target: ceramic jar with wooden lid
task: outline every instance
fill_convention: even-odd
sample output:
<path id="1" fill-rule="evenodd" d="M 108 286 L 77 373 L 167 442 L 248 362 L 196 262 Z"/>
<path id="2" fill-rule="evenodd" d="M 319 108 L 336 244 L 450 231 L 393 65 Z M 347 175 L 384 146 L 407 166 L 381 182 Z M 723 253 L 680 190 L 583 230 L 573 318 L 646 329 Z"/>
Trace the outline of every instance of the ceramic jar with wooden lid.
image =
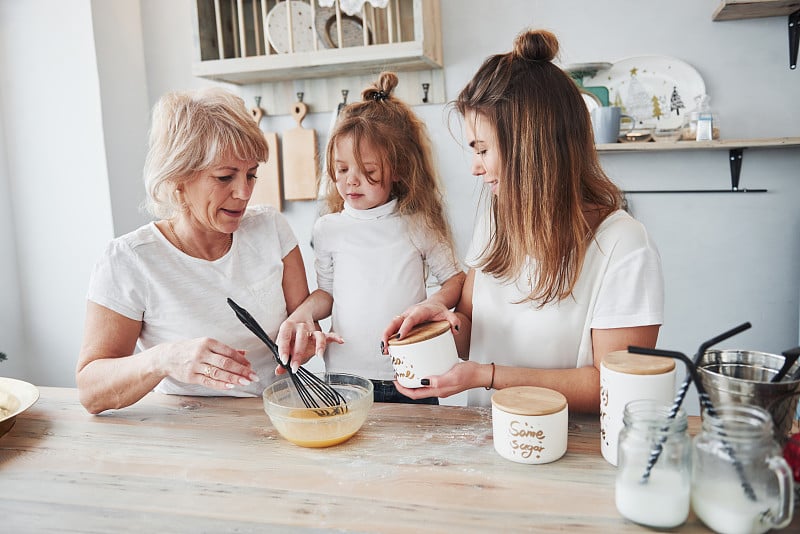
<path id="1" fill-rule="evenodd" d="M 627 351 L 617 351 L 608 354 L 603 360 L 600 367 L 600 406 L 601 452 L 608 462 L 616 466 L 618 461 L 618 436 L 623 427 L 623 415 L 625 407 L 631 401 L 648 399 L 658 401 L 667 405 L 671 404 L 675 396 L 675 364 L 674 359 L 627 353 Z"/>
<path id="2" fill-rule="evenodd" d="M 567 447 L 568 425 L 568 408 L 566 396 L 556 391 L 545 388 L 529 386 L 517 386 L 499 390 L 492 395 L 492 413 L 493 439 L 495 450 L 503 457 L 511 461 L 528 464 L 541 464 L 556 461 L 565 454 Z"/>
<path id="3" fill-rule="evenodd" d="M 405 336 L 401 340 L 394 336 L 388 340 L 388 348 L 397 379 L 402 386 L 410 388 L 422 388 L 421 379 L 445 373 L 459 362 L 456 346 L 448 321 L 437 321 L 417 325 Z"/>

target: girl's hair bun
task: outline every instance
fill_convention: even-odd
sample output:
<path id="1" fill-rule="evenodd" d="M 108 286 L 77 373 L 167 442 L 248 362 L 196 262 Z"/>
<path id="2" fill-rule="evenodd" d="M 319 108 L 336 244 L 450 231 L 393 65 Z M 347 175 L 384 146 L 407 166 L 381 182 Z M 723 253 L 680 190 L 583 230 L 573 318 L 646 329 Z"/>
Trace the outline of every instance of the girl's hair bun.
<path id="1" fill-rule="evenodd" d="M 393 72 L 382 72 L 378 78 L 377 82 L 371 85 L 362 91 L 362 98 L 364 101 L 371 100 L 379 101 L 388 99 L 391 95 L 398 83 L 398 76 Z"/>
<path id="2" fill-rule="evenodd" d="M 557 55 L 559 48 L 558 40 L 554 34 L 546 30 L 529 30 L 518 35 L 515 40 L 512 52 L 513 56 L 533 61 L 552 61 Z"/>

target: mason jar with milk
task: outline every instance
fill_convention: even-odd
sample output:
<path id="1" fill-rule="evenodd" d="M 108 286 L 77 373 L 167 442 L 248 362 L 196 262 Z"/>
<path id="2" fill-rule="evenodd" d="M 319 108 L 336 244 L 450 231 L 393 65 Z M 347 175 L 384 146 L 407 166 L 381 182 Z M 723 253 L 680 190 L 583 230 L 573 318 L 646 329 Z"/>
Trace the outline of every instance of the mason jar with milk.
<path id="1" fill-rule="evenodd" d="M 762 408 L 751 405 L 715 405 L 714 415 L 704 412 L 701 433 L 695 437 L 693 446 L 691 499 L 693 511 L 705 525 L 717 532 L 727 534 L 759 534 L 769 530 L 783 528 L 791 522 L 793 514 L 793 479 L 791 470 L 783 457 L 773 435 L 773 423 L 770 414 Z"/>
<path id="2" fill-rule="evenodd" d="M 623 517 L 640 524 L 656 528 L 674 528 L 684 523 L 688 518 L 690 506 L 691 467 L 692 442 L 687 432 L 688 422 L 686 413 L 680 409 L 670 418 L 671 406 L 652 400 L 638 400 L 627 403 L 623 414 L 624 427 L 619 436 L 618 461 L 615 488 L 615 501 L 617 509 Z"/>

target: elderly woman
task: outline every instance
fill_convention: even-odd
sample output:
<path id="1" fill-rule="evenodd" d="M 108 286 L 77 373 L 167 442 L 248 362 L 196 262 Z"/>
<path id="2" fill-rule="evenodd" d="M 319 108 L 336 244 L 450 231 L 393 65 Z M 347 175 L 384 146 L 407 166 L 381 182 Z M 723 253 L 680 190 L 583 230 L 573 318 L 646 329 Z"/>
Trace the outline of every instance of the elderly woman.
<path id="1" fill-rule="evenodd" d="M 265 345 L 241 324 L 225 301 L 229 297 L 246 308 L 273 337 L 284 319 L 309 295 L 305 272 L 296 237 L 282 214 L 269 207 L 247 207 L 254 187 L 258 164 L 268 158 L 268 149 L 262 133 L 239 97 L 219 89 L 167 94 L 154 107 L 145 174 L 148 210 L 158 220 L 111 241 L 95 267 L 89 285 L 84 337 L 77 365 L 76 378 L 81 402 L 90 413 L 129 406 L 153 390 L 167 394 L 257 396 L 275 377 L 275 361 Z"/>

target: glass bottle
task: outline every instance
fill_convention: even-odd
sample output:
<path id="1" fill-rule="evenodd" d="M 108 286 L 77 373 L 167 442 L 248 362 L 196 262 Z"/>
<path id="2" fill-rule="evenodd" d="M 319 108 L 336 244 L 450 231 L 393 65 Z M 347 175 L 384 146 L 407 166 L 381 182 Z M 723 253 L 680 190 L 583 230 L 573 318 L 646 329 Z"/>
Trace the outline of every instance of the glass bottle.
<path id="1" fill-rule="evenodd" d="M 711 97 L 706 94 L 695 96 L 695 108 L 685 115 L 685 120 L 681 137 L 684 140 L 695 140 L 699 141 L 710 140 L 719 138 L 719 127 L 717 114 L 712 110 L 710 105 Z"/>
<path id="2" fill-rule="evenodd" d="M 657 528 L 674 528 L 685 522 L 689 514 L 691 474 L 691 441 L 687 433 L 687 415 L 680 409 L 673 418 L 669 418 L 670 409 L 668 405 L 652 400 L 637 400 L 627 403 L 623 416 L 624 426 L 619 436 L 618 455 L 618 468 L 616 477 L 615 494 L 616 508 L 623 517 L 640 524 Z"/>
<path id="3" fill-rule="evenodd" d="M 773 423 L 770 414 L 762 408 L 750 405 L 723 405 L 716 408 L 714 416 L 704 413 L 701 433 L 694 438 L 692 465 L 692 507 L 699 519 L 714 531 L 722 533 L 762 533 L 773 528 L 783 528 L 791 522 L 793 511 L 793 489 L 792 472 L 782 455 L 781 450 L 773 436 Z"/>

